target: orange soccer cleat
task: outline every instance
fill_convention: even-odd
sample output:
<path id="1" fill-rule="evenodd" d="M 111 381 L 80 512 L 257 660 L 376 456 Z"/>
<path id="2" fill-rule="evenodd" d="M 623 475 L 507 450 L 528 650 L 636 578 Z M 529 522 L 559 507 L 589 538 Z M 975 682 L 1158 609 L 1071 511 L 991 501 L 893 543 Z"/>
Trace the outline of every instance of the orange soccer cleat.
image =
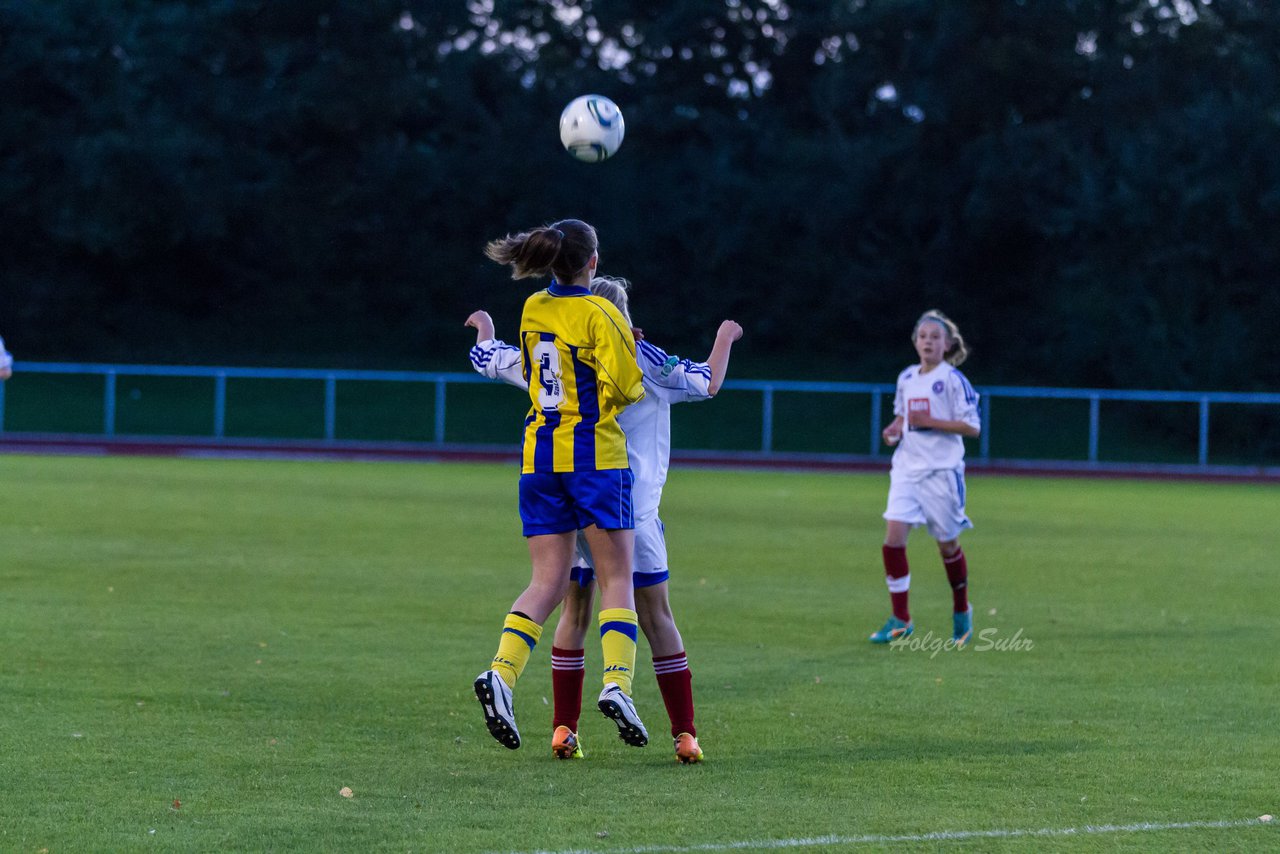
<path id="1" fill-rule="evenodd" d="M 554 756 L 559 759 L 581 759 L 585 758 L 577 735 L 566 726 L 560 725 L 554 730 L 552 742 L 552 751 Z"/>
<path id="2" fill-rule="evenodd" d="M 674 745 L 677 760 L 684 764 L 700 763 L 703 759 L 703 753 L 695 736 L 684 731 L 674 738 Z"/>

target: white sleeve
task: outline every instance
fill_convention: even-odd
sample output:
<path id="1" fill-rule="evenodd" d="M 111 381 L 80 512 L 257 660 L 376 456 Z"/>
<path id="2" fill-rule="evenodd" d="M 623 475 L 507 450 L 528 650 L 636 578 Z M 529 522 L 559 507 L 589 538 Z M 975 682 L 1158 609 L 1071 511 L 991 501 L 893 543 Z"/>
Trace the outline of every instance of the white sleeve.
<path id="1" fill-rule="evenodd" d="M 7 352 L 2 338 L 0 338 L 0 368 L 11 368 L 13 363 L 13 356 Z"/>
<path id="2" fill-rule="evenodd" d="M 953 369 L 949 378 L 948 387 L 948 393 L 954 419 L 959 420 L 973 427 L 981 429 L 980 415 L 978 407 L 979 395 L 966 378 L 960 371 Z"/>
<path id="3" fill-rule="evenodd" d="M 903 385 L 904 385 L 903 378 L 905 371 L 899 374 L 896 384 L 893 408 L 893 415 L 905 418 L 907 414 L 904 400 Z"/>
<path id="4" fill-rule="evenodd" d="M 476 344 L 470 351 L 470 360 L 473 367 L 477 372 L 491 379 L 498 379 L 511 385 L 527 390 L 528 386 L 523 374 L 523 366 L 519 349 L 498 339 L 487 339 Z"/>
<path id="5" fill-rule="evenodd" d="M 637 359 L 642 371 L 645 389 L 670 404 L 710 399 L 709 387 L 711 379 L 711 370 L 709 365 L 669 355 L 660 348 L 642 340 L 637 342 Z"/>

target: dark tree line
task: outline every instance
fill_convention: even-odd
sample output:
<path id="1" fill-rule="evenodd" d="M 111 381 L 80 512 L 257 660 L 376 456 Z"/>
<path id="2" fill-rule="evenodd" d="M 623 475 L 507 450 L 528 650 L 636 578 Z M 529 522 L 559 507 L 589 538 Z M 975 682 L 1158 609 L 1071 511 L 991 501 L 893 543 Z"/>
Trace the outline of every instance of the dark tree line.
<path id="1" fill-rule="evenodd" d="M 483 305 L 510 335 L 526 290 L 481 256 L 487 238 L 564 216 L 585 217 L 601 229 L 603 270 L 633 279 L 636 320 L 659 342 L 695 356 L 727 315 L 748 327 L 740 362 L 749 373 L 886 381 L 911 355 L 905 338 L 916 315 L 935 305 L 956 317 L 975 348 L 973 375 L 983 382 L 1178 388 L 1274 388 L 1280 378 L 1280 239 L 1280 10 L 1248 0 L 866 1 L 418 0 L 172 0 L 0 0 L 0 330 L 21 358 L 50 359 L 445 367 L 462 369 L 463 317 Z M 579 165 L 559 148 L 555 125 L 562 105 L 587 90 L 611 95 L 625 111 L 629 136 L 615 160 Z"/>

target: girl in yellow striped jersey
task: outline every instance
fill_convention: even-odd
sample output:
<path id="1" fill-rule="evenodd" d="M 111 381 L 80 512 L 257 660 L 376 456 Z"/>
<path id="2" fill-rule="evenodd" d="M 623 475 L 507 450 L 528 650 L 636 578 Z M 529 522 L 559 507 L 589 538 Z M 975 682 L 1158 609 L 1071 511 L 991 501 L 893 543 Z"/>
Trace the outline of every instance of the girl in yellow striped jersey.
<path id="1" fill-rule="evenodd" d="M 526 299 L 520 325 L 521 358 L 532 401 L 523 436 L 520 512 L 532 562 L 531 582 L 510 607 L 492 664 L 474 683 L 490 734 L 511 750 L 521 746 L 512 705 L 512 690 L 540 636 L 543 624 L 566 594 L 576 547 L 576 532 L 582 530 L 595 557 L 602 604 L 599 620 L 604 661 L 604 688 L 597 703 L 601 711 L 618 725 L 620 737 L 630 745 L 644 746 L 649 738 L 630 698 L 636 651 L 637 624 L 632 583 L 633 522 L 631 503 L 632 474 L 628 464 L 626 435 L 616 421 L 620 410 L 644 396 L 633 334 L 621 312 L 609 300 L 592 295 L 588 287 L 599 261 L 596 230 L 580 220 L 569 219 L 489 242 L 486 256 L 513 269 L 513 278 L 552 275 L 551 285 Z"/>

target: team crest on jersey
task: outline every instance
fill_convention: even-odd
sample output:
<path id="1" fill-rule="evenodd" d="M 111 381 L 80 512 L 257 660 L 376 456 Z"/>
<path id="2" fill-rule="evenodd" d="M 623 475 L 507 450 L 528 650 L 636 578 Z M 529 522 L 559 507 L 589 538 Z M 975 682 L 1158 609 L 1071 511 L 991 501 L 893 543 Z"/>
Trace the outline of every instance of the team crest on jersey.
<path id="1" fill-rule="evenodd" d="M 934 383 L 931 388 L 932 392 L 936 394 L 941 394 L 944 389 L 944 383 L 940 380 Z"/>

